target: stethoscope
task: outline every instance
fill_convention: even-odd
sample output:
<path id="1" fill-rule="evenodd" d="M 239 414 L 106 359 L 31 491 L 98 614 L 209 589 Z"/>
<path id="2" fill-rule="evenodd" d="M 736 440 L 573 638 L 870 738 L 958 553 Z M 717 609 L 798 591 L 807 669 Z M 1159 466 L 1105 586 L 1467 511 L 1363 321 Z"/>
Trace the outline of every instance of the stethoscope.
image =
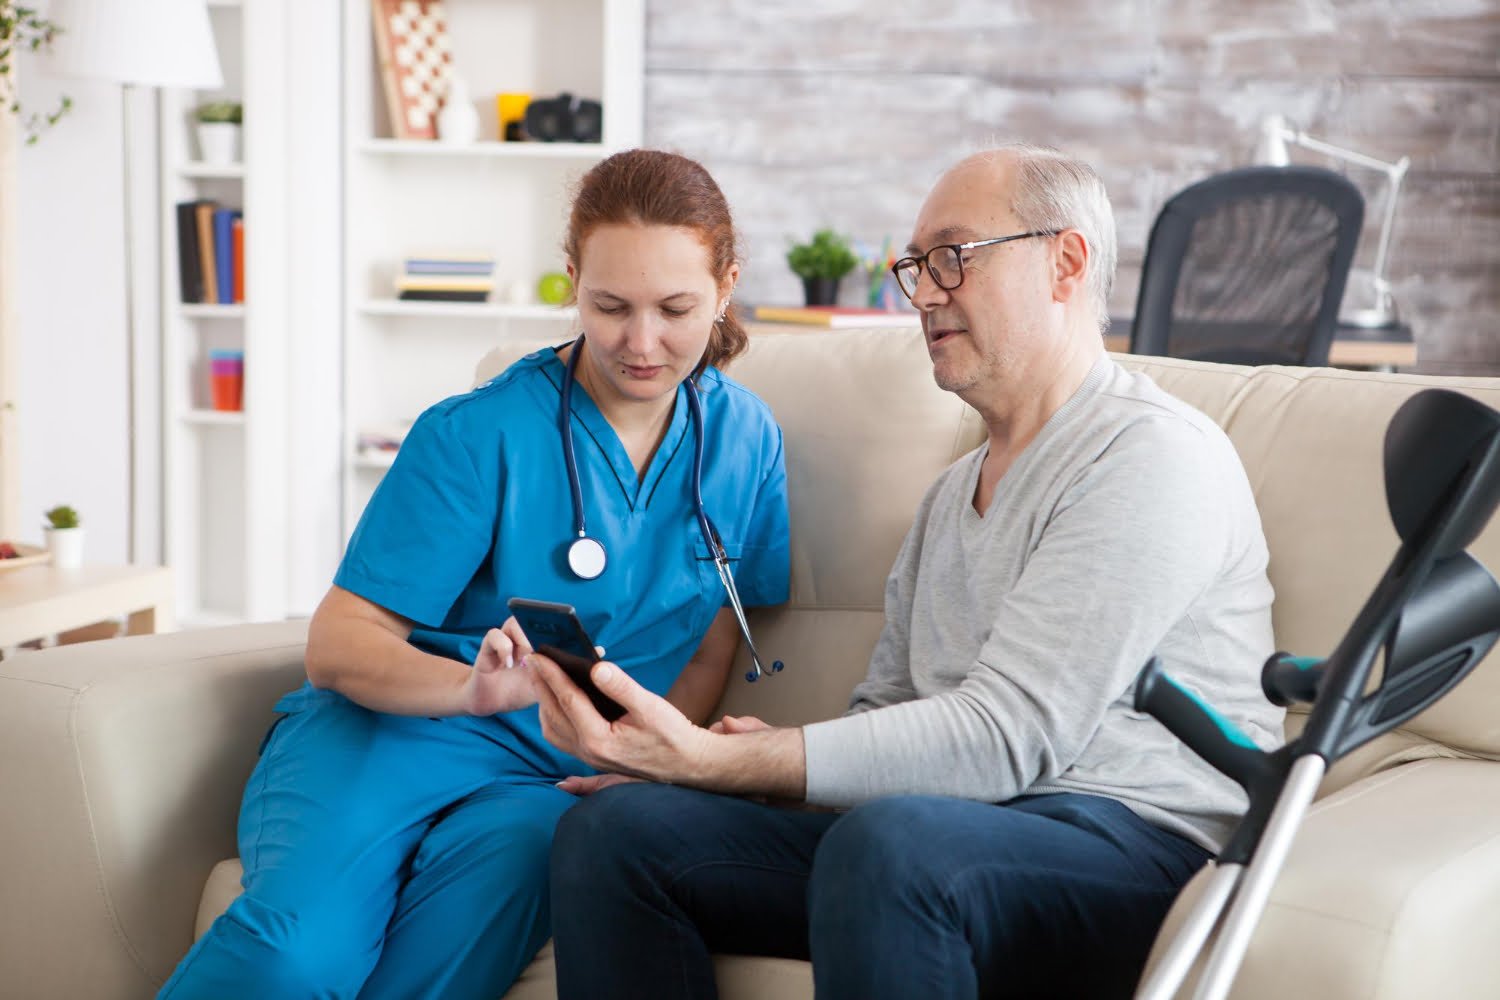
<path id="1" fill-rule="evenodd" d="M 571 413 L 571 396 L 577 365 L 582 354 L 585 337 L 581 333 L 573 345 L 562 382 L 559 421 L 566 467 L 573 505 L 575 538 L 567 548 L 567 562 L 574 575 L 583 580 L 594 580 L 602 574 L 607 564 L 607 554 L 602 542 L 587 535 L 580 481 L 575 457 Z M 725 589 L 752 661 L 752 669 L 744 675 L 751 683 L 766 674 L 752 638 L 727 555 L 717 530 L 707 515 L 701 492 L 701 481 L 704 450 L 703 418 L 697 385 L 693 377 L 686 381 L 688 404 L 693 425 L 695 442 L 692 481 L 692 495 L 700 530 L 712 556 L 720 579 Z M 778 660 L 772 662 L 769 673 L 781 672 L 785 664 Z"/>

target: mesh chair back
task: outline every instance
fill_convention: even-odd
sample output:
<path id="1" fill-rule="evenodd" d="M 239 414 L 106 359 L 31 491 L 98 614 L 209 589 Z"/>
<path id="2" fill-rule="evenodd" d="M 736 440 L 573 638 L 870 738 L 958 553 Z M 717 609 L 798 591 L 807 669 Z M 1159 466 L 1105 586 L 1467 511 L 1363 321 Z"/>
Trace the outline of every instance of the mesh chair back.
<path id="1" fill-rule="evenodd" d="M 1183 190 L 1168 201 L 1155 221 L 1148 244 L 1131 336 L 1131 353 L 1241 364 L 1325 365 L 1336 327 L 1338 311 L 1363 220 L 1364 202 L 1359 190 L 1340 174 L 1317 167 L 1247 167 L 1212 176 Z"/>

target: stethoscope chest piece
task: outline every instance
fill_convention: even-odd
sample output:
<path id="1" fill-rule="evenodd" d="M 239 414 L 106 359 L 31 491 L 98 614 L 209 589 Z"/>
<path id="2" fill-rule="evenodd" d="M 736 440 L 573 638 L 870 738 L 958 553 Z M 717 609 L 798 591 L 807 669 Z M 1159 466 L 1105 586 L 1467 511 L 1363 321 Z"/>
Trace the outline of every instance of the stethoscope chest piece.
<path id="1" fill-rule="evenodd" d="M 567 561 L 570 569 L 580 580 L 591 580 L 598 578 L 604 571 L 607 561 L 606 551 L 602 543 L 593 538 L 584 536 L 576 539 L 569 546 L 567 552 Z"/>

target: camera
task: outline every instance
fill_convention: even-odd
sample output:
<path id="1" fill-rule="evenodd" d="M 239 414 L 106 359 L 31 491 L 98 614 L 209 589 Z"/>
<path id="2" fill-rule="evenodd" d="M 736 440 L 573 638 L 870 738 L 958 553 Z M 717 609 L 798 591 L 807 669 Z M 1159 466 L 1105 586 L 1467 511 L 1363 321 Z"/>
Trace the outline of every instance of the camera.
<path id="1" fill-rule="evenodd" d="M 567 92 L 553 98 L 533 100 L 527 106 L 523 121 L 524 132 L 532 140 L 550 142 L 560 141 L 564 142 L 597 143 L 602 141 L 602 105 L 598 101 L 576 98 Z"/>

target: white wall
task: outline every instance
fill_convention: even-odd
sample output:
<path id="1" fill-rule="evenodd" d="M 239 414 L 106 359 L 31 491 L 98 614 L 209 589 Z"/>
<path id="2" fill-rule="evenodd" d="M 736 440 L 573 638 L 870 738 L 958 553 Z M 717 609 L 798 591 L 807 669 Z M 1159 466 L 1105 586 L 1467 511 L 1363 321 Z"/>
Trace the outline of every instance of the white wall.
<path id="1" fill-rule="evenodd" d="M 23 56 L 19 65 L 23 89 L 23 110 L 50 108 L 64 92 L 73 99 L 74 109 L 33 146 L 23 146 L 19 156 L 18 211 L 18 372 L 21 538 L 41 542 L 42 511 L 60 502 L 77 507 L 88 530 L 87 561 L 125 562 L 128 542 L 127 346 L 126 342 L 121 90 L 118 86 L 46 78 L 39 59 Z"/>
<path id="2" fill-rule="evenodd" d="M 74 100 L 74 109 L 35 145 L 21 149 L 18 191 L 20 476 L 22 540 L 41 542 L 41 511 L 59 502 L 78 507 L 88 527 L 87 562 L 122 563 L 130 557 L 128 395 L 122 90 L 118 85 L 50 78 L 45 57 L 21 57 L 27 108 L 52 107 L 64 92 Z M 288 106 L 271 112 L 288 115 L 290 242 L 286 256 L 290 298 L 289 425 L 285 453 L 289 469 L 286 562 L 289 614 L 309 614 L 326 590 L 343 547 L 339 522 L 341 377 L 339 73 L 340 8 L 330 2 L 300 11 L 278 56 L 288 73 Z M 135 563 L 161 562 L 160 420 L 158 127 L 154 91 L 140 87 L 129 92 L 132 277 L 136 334 L 136 470 Z"/>

